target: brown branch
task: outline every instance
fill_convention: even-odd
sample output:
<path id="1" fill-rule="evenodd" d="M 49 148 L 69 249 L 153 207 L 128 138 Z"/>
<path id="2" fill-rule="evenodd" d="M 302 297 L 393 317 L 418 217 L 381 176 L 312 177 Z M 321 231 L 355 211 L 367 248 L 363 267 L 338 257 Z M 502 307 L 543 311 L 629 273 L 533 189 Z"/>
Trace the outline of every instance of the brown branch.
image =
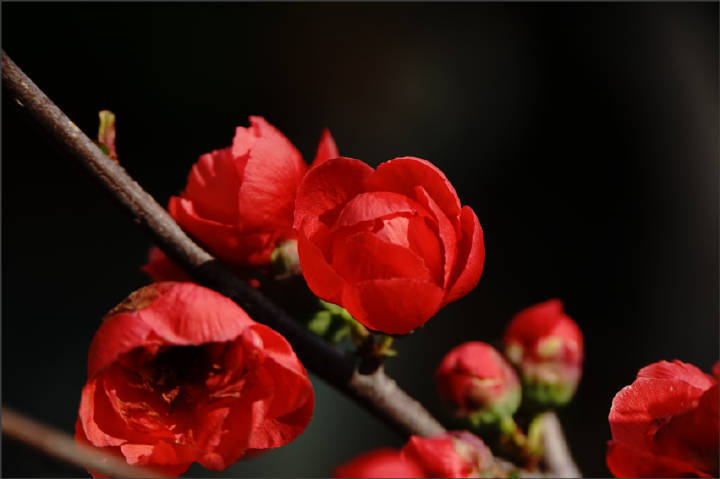
<path id="1" fill-rule="evenodd" d="M 555 412 L 546 412 L 543 418 L 543 442 L 546 467 L 549 473 L 554 476 L 568 478 L 574 477 L 581 478 L 582 474 L 573 459 L 558 417 Z"/>
<path id="2" fill-rule="evenodd" d="M 27 77 L 3 51 L 2 56 L 2 74 L 3 86 L 14 98 L 18 105 L 73 157 L 89 171 L 151 237 L 169 257 L 182 267 L 197 281 L 233 299 L 255 320 L 268 325 L 285 336 L 307 368 L 387 422 L 405 436 L 411 435 L 430 436 L 444 432 L 444 427 L 416 401 L 410 397 L 382 372 L 368 376 L 357 375 L 354 361 L 316 337 L 263 295 L 241 280 L 230 270 L 191 240 L 172 218 L 122 167 L 111 160 Z"/>
<path id="3" fill-rule="evenodd" d="M 95 448 L 76 443 L 72 436 L 31 419 L 3 405 L 2 410 L 2 431 L 4 436 L 11 437 L 41 450 L 49 455 L 84 468 L 115 477 L 141 478 L 154 477 L 167 477 L 152 469 L 130 466 L 123 460 L 113 455 Z"/>

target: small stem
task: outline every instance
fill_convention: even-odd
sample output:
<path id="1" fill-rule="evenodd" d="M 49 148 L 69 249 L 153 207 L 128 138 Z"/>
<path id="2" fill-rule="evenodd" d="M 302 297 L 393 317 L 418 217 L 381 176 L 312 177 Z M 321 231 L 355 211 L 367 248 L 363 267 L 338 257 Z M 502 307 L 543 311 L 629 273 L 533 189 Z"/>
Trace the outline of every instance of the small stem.
<path id="1" fill-rule="evenodd" d="M 562 426 L 557 415 L 553 412 L 548 412 L 543 414 L 543 443 L 545 454 L 545 462 L 549 472 L 559 477 L 564 477 L 566 478 L 575 477 L 579 478 L 583 476 L 574 461 L 562 429 Z"/>

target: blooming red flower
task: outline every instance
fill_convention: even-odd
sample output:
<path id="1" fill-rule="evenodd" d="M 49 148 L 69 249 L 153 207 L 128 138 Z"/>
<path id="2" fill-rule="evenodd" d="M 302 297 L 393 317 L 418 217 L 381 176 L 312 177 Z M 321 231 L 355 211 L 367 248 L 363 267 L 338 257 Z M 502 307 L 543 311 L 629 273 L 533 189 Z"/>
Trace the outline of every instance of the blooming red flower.
<path id="1" fill-rule="evenodd" d="M 261 117 L 251 116 L 249 128 L 237 127 L 232 146 L 202 155 L 197 163 L 192 167 L 185 190 L 180 195 L 170 198 L 168 210 L 177 222 L 215 255 L 233 265 L 263 265 L 270 261 L 270 254 L 279 241 L 294 237 L 292 226 L 293 204 L 297 188 L 307 168 L 300 154 L 286 137 Z M 329 131 L 324 130 L 314 163 L 318 164 L 339 155 Z"/>
<path id="2" fill-rule="evenodd" d="M 156 467 L 173 476 L 182 473 L 195 461 L 212 470 L 224 469 L 241 457 L 284 445 L 300 434 L 308 424 L 313 410 L 313 390 L 304 368 L 285 339 L 269 327 L 256 323 L 238 306 L 228 298 L 192 283 L 154 283 L 137 291 L 109 313 L 93 338 L 88 355 L 88 380 L 83 389 L 76 429 L 76 439 L 121 455 L 129 464 Z"/>
<path id="3" fill-rule="evenodd" d="M 348 158 L 332 159 L 310 169 L 299 187 L 295 207 L 294 225 L 298 230 L 298 248 L 303 274 L 311 290 L 322 299 L 343 306 L 360 322 L 371 329 L 393 334 L 404 334 L 425 323 L 440 307 L 465 295 L 476 285 L 482 271 L 484 260 L 483 233 L 475 213 L 467 206 L 462 207 L 453 187 L 442 172 L 430 163 L 419 158 L 405 157 L 385 162 L 375 170 L 361 161 Z"/>
<path id="4" fill-rule="evenodd" d="M 524 391 L 530 400 L 542 406 L 554 406 L 566 403 L 573 395 L 581 376 L 583 355 L 583 339 L 581 330 L 575 322 L 563 312 L 563 303 L 557 299 L 552 299 L 528 308 L 518 313 L 509 324 L 504 337 L 505 353 L 512 363 L 520 369 L 524 385 Z"/>
<path id="5" fill-rule="evenodd" d="M 635 381 L 621 390 L 614 398 L 609 416 L 612 439 L 608 444 L 607 461 L 608 469 L 617 477 L 718 477 L 718 402 L 718 380 L 690 364 L 676 360 L 672 362 L 662 361 L 650 365 L 640 370 Z"/>
<path id="6" fill-rule="evenodd" d="M 431 477 L 449 477 L 456 478 L 479 477 L 481 473 L 492 474 L 494 470 L 494 460 L 490 451 L 481 439 L 466 431 L 445 433 L 428 439 L 413 435 L 400 451 L 388 448 L 381 448 L 361 455 L 335 469 L 333 477 L 380 478 Z"/>
<path id="7" fill-rule="evenodd" d="M 521 395 L 520 383 L 514 369 L 500 353 L 489 344 L 478 341 L 464 343 L 452 349 L 443 359 L 435 373 L 435 377 L 439 395 L 452 403 L 460 416 L 467 417 L 476 426 L 487 423 L 496 423 L 506 417 L 511 417 L 520 405 Z"/>

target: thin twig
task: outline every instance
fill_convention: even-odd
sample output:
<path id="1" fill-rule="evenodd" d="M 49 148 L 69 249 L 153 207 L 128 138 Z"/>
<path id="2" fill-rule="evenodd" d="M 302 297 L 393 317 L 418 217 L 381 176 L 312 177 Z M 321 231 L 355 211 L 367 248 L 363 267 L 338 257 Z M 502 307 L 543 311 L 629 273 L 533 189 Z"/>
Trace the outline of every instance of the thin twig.
<path id="1" fill-rule="evenodd" d="M 545 461 L 548 471 L 555 476 L 560 477 L 569 478 L 573 477 L 580 478 L 582 474 L 573 459 L 558 417 L 555 412 L 546 412 L 543 418 L 543 441 L 545 453 Z"/>
<path id="2" fill-rule="evenodd" d="M 99 449 L 77 443 L 72 436 L 31 419 L 9 408 L 2 406 L 2 428 L 3 436 L 11 437 L 41 450 L 49 455 L 87 469 L 114 477 L 140 478 L 155 477 L 167 477 L 152 469 L 130 466 L 123 460 Z"/>
<path id="3" fill-rule="evenodd" d="M 307 368 L 387 422 L 405 436 L 413 435 L 430 436 L 444 432 L 444 427 L 416 401 L 410 397 L 382 372 L 364 378 L 357 374 L 354 361 L 312 334 L 280 308 L 239 278 L 229 269 L 192 241 L 165 210 L 121 167 L 104 154 L 15 64 L 3 51 L 2 56 L 2 75 L 3 85 L 22 109 L 91 173 L 163 250 L 172 259 L 183 268 L 197 281 L 233 299 L 255 320 L 268 325 L 282 334 L 291 343 L 299 358 Z"/>

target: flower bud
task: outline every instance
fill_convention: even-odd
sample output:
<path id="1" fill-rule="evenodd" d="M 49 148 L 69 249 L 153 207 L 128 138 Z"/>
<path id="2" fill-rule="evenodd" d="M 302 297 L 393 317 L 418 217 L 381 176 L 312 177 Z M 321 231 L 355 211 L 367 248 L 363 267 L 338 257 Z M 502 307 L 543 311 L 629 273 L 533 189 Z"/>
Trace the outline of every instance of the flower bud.
<path id="1" fill-rule="evenodd" d="M 534 409 L 552 408 L 566 404 L 574 394 L 581 376 L 581 368 L 583 356 L 583 340 L 581 331 L 577 324 L 563 312 L 563 303 L 557 299 L 552 299 L 523 310 L 516 315 L 507 328 L 504 339 L 505 354 L 514 365 L 520 369 L 523 385 L 523 396 Z"/>
<path id="2" fill-rule="evenodd" d="M 277 279 L 281 279 L 301 274 L 300 262 L 298 257 L 297 240 L 291 239 L 279 243 L 269 256 Z"/>
<path id="3" fill-rule="evenodd" d="M 448 400 L 456 409 L 457 415 L 468 419 L 474 427 L 490 424 L 498 424 L 513 414 L 520 404 L 521 394 L 520 382 L 513 368 L 495 348 L 484 342 L 475 341 L 461 344 L 450 351 L 445 357 L 436 371 L 435 376 L 439 395 Z"/>

